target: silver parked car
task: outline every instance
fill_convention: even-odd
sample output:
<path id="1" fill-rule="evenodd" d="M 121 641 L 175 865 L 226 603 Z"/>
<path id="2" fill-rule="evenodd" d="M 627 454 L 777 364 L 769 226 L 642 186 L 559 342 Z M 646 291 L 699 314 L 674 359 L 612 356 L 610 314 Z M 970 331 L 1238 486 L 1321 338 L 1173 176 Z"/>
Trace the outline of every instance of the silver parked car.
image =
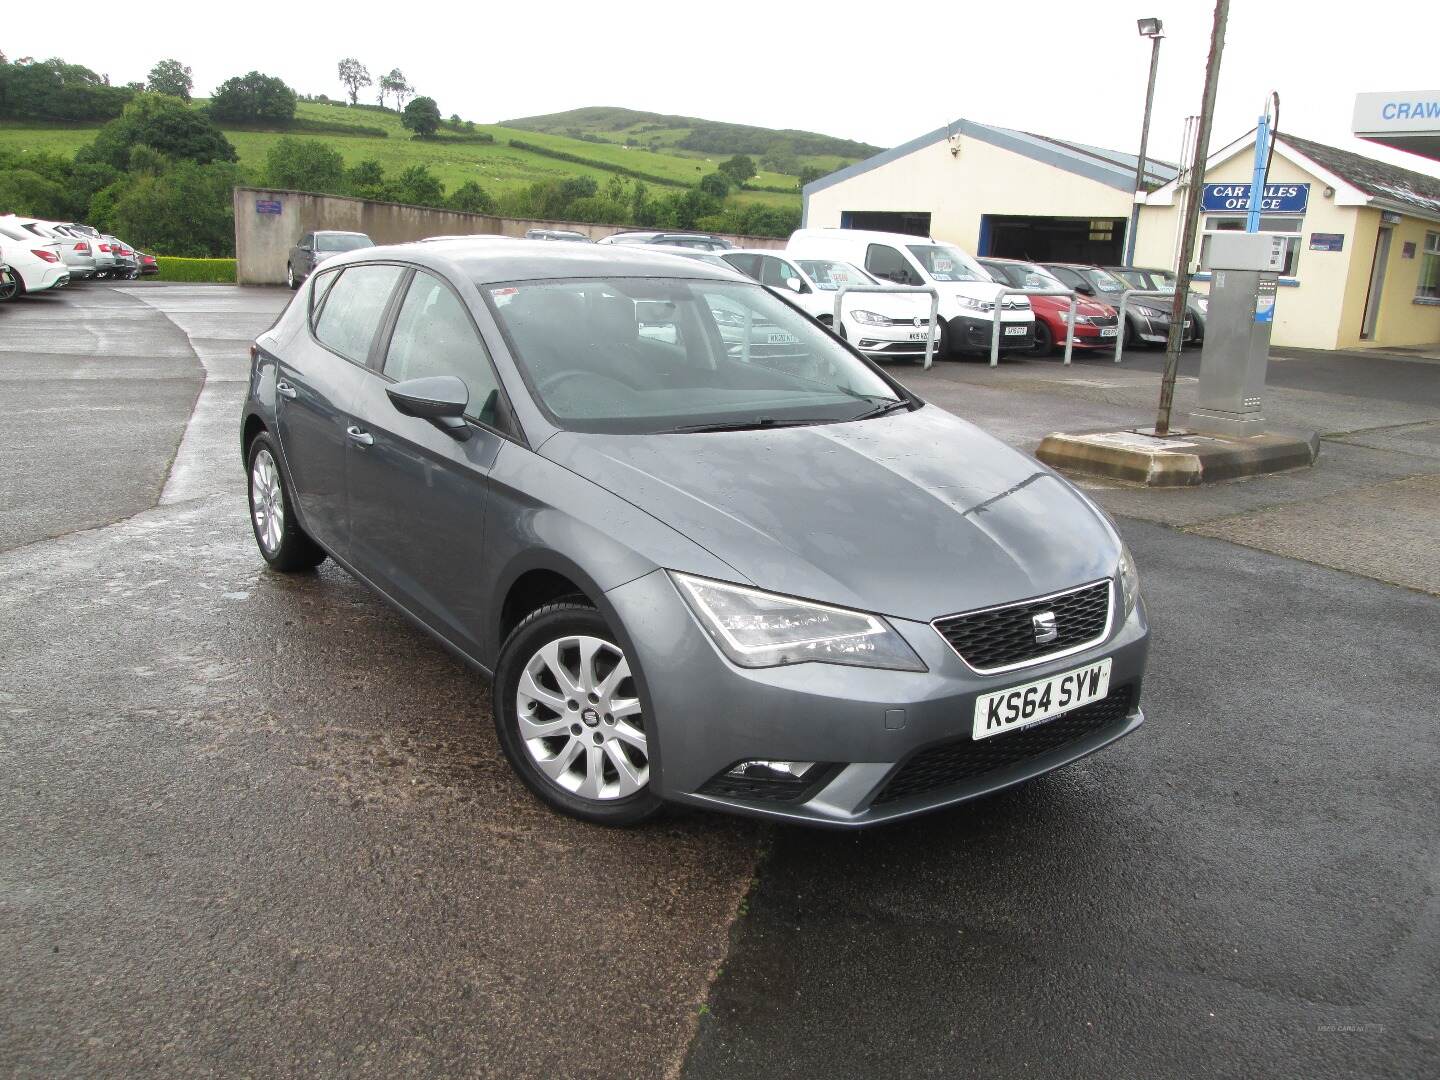
<path id="1" fill-rule="evenodd" d="M 927 404 L 771 291 L 728 270 L 640 248 L 515 241 L 384 246 L 338 257 L 321 268 L 272 328 L 257 338 L 240 432 L 254 533 L 262 556 L 277 571 L 307 570 L 329 556 L 493 680 L 493 716 L 502 748 L 525 785 L 555 808 L 592 821 L 621 824 L 647 819 L 667 800 L 773 818 L 848 828 L 904 818 L 1017 783 L 1084 756 L 1136 729 L 1149 635 L 1134 564 L 1109 519 L 1064 478 L 942 409 Z M 725 331 L 737 313 L 746 325 L 773 327 L 789 339 L 782 356 Z"/>
<path id="2" fill-rule="evenodd" d="M 373 241 L 365 233 L 326 230 L 305 233 L 290 250 L 287 257 L 286 283 L 293 290 L 306 280 L 316 267 L 330 258 L 343 253 L 373 246 Z"/>

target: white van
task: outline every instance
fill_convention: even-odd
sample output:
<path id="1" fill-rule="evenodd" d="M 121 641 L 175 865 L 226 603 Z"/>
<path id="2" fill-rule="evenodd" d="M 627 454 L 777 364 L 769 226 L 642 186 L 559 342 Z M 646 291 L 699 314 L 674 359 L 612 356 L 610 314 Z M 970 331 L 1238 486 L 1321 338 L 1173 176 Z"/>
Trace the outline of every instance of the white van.
<path id="1" fill-rule="evenodd" d="M 895 286 L 879 282 L 850 263 L 827 258 L 810 259 L 784 258 L 782 252 L 766 249 L 739 249 L 715 253 L 712 257 L 733 267 L 795 304 L 825 326 L 833 325 L 835 296 L 841 288 Z M 863 353 L 875 360 L 923 358 L 930 315 L 930 296 L 921 294 L 856 293 L 845 298 L 838 333 Z"/>
<path id="2" fill-rule="evenodd" d="M 855 264 L 883 282 L 919 287 L 928 286 L 938 289 L 942 353 L 982 355 L 990 352 L 996 299 L 1002 288 L 970 255 L 951 244 L 906 234 L 833 228 L 796 230 L 788 241 L 786 251 L 793 259 L 830 258 Z M 1034 317 L 1029 300 L 1022 296 L 1006 296 L 1001 303 L 1001 351 L 1029 351 L 1034 341 Z"/>

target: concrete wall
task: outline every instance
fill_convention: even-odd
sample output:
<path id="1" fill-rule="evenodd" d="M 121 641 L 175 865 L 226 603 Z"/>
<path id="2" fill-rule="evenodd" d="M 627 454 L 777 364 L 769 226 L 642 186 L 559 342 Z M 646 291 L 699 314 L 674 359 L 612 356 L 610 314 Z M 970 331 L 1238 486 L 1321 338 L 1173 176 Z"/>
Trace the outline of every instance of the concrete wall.
<path id="1" fill-rule="evenodd" d="M 1324 195 L 1328 182 L 1286 157 L 1283 145 L 1277 147 L 1269 178 L 1269 183 L 1309 182 L 1311 195 L 1301 222 L 1301 246 L 1293 284 L 1284 284 L 1278 289 L 1272 343 L 1278 346 L 1324 349 L 1418 345 L 1440 341 L 1440 307 L 1414 304 L 1425 230 L 1440 231 L 1440 225 L 1405 216 L 1395 228 L 1375 338 L 1363 341 L 1359 338 L 1381 214 L 1375 208 L 1344 204 L 1334 195 Z M 1135 257 L 1138 266 L 1174 267 L 1178 246 L 1179 214 L 1177 205 L 1147 205 L 1141 209 Z M 1251 147 L 1245 147 L 1241 152 L 1209 169 L 1206 183 L 1250 183 L 1253 163 Z M 1341 252 L 1309 250 L 1310 235 L 1317 232 L 1344 235 Z M 1409 260 L 1402 259 L 1403 241 L 1416 242 L 1417 256 Z M 1209 284 L 1198 281 L 1196 291 L 1206 291 Z"/>
<path id="2" fill-rule="evenodd" d="M 954 155 L 944 139 L 809 196 L 806 224 L 810 227 L 839 227 L 843 211 L 915 211 L 931 213 L 931 235 L 975 253 L 979 244 L 981 219 L 983 214 L 1088 218 L 1128 218 L 1132 196 L 1100 182 L 1062 170 L 971 136 L 960 139 L 960 154 Z"/>
<path id="3" fill-rule="evenodd" d="M 240 284 L 283 284 L 289 250 L 304 233 L 315 230 L 363 231 L 379 244 L 405 243 L 436 235 L 493 234 L 522 237 L 529 228 L 559 228 L 580 232 L 596 240 L 631 227 L 506 218 L 286 190 L 238 187 L 233 192 L 236 236 L 237 280 Z M 728 239 L 744 247 L 783 248 L 785 239 L 729 235 Z M 280 203 L 279 214 L 257 212 L 257 202 Z"/>

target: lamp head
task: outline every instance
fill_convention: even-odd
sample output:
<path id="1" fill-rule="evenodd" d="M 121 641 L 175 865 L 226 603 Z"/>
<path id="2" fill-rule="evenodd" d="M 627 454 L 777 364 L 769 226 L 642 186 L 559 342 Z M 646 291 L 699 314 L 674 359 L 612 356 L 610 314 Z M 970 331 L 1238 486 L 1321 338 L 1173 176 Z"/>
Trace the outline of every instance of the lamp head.
<path id="1" fill-rule="evenodd" d="M 1138 31 L 1140 35 L 1153 38 L 1163 37 L 1163 21 L 1158 18 L 1142 18 L 1137 20 Z"/>

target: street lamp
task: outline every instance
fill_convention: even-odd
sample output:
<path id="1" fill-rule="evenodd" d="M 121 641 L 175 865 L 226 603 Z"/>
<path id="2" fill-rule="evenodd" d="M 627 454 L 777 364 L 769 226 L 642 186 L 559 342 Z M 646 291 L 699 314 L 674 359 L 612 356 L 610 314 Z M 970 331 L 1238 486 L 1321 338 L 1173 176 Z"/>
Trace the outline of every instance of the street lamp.
<path id="1" fill-rule="evenodd" d="M 1152 48 L 1140 145 L 1135 177 L 1135 191 L 1137 196 L 1144 191 L 1144 176 L 1153 98 L 1157 72 L 1160 41 L 1164 36 L 1162 19 L 1157 18 L 1141 18 L 1136 21 L 1140 36 L 1151 38 Z M 1126 235 L 1124 265 L 1133 265 L 1139 209 L 1139 201 L 1132 201 L 1129 225 Z"/>

